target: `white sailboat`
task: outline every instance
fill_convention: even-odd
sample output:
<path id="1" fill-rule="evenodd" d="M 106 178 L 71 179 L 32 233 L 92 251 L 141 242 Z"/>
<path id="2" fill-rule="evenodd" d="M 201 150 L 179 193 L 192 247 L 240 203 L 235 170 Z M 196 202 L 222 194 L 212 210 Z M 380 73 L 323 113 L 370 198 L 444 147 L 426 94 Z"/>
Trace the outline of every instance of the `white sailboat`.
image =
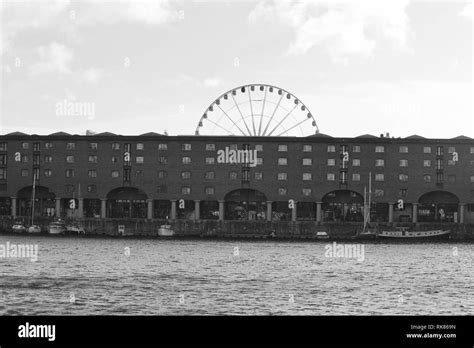
<path id="1" fill-rule="evenodd" d="M 76 215 L 75 196 L 73 191 L 73 198 L 74 202 L 73 209 L 73 215 L 72 222 L 66 226 L 66 231 L 67 233 L 76 234 L 85 234 L 85 230 L 83 226 L 77 221 L 77 223 L 75 219 Z M 78 200 L 80 196 L 80 182 L 78 185 Z"/>
<path id="2" fill-rule="evenodd" d="M 32 206 L 31 225 L 27 228 L 27 232 L 32 234 L 37 233 L 41 233 L 41 229 L 40 226 L 34 224 L 35 203 L 35 199 L 36 181 L 36 174 L 34 174 L 33 177 L 33 181 L 32 200 Z"/>
<path id="3" fill-rule="evenodd" d="M 377 237 L 377 233 L 376 230 L 372 230 L 367 226 L 370 226 L 371 204 L 371 197 L 372 193 L 371 188 L 371 171 L 369 174 L 369 183 L 368 200 L 367 197 L 367 189 L 368 188 L 364 187 L 364 206 L 363 210 L 364 212 L 364 217 L 363 230 L 357 235 L 356 236 L 357 239 L 373 239 Z"/>

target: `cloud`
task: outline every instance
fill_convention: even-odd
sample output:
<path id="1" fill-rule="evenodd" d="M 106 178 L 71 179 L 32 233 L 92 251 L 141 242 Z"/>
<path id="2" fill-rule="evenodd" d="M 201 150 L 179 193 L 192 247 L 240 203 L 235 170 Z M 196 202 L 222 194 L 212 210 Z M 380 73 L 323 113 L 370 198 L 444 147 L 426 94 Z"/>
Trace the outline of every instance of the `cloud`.
<path id="1" fill-rule="evenodd" d="M 82 81 L 84 81 L 92 84 L 96 84 L 103 78 L 104 74 L 102 70 L 97 68 L 90 68 L 83 71 L 78 72 L 76 73 L 77 79 L 77 80 Z"/>
<path id="2" fill-rule="evenodd" d="M 344 58 L 355 56 L 370 57 L 378 45 L 387 42 L 397 49 L 406 49 L 408 38 L 410 33 L 409 22 L 406 12 L 409 0 L 396 0 L 382 1 L 374 0 L 340 1 L 331 2 L 325 1 L 271 1 L 265 0 L 259 2 L 249 15 L 250 23 L 269 22 L 275 22 L 288 26 L 294 31 L 295 37 L 287 52 L 290 55 L 300 55 L 306 53 L 315 47 L 322 47 L 333 59 L 344 61 Z"/>
<path id="3" fill-rule="evenodd" d="M 222 83 L 221 79 L 214 77 L 212 78 L 205 78 L 203 81 L 203 85 L 206 87 L 217 87 L 221 85 Z"/>
<path id="4" fill-rule="evenodd" d="M 47 46 L 41 46 L 36 49 L 38 53 L 40 58 L 39 62 L 32 65 L 30 69 L 30 74 L 34 75 L 50 73 L 67 74 L 71 74 L 72 71 L 70 66 L 74 58 L 74 54 L 72 50 L 66 46 L 54 42 Z"/>
<path id="5" fill-rule="evenodd" d="M 467 18 L 471 20 L 472 20 L 473 12 L 472 2 L 468 2 L 470 3 L 466 4 L 459 14 L 459 15 Z"/>

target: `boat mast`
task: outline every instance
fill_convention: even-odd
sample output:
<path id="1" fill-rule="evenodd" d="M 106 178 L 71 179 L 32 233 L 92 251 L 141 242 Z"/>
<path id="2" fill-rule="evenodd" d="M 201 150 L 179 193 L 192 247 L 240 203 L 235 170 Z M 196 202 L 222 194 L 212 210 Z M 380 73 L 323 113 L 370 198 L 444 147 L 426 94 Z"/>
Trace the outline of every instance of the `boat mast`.
<path id="1" fill-rule="evenodd" d="M 35 184 L 36 176 L 34 172 L 33 177 L 33 184 L 32 201 L 32 212 L 31 221 L 31 225 L 34 225 L 34 220 L 35 202 Z"/>
<path id="2" fill-rule="evenodd" d="M 364 199 L 363 214 L 364 218 L 363 223 L 363 231 L 364 233 L 366 229 L 367 217 L 367 196 L 366 198 L 367 192 L 367 188 L 368 187 L 364 186 Z"/>
<path id="3" fill-rule="evenodd" d="M 368 201 L 368 212 L 367 221 L 370 225 L 370 218 L 371 202 L 371 172 L 369 172 L 369 184 Z"/>

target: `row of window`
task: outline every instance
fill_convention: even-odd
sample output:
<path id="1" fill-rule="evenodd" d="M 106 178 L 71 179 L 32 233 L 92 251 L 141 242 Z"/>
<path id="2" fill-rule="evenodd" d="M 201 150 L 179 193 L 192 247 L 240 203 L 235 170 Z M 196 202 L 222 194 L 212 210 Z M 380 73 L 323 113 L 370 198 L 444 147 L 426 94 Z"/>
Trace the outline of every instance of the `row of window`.
<path id="1" fill-rule="evenodd" d="M 189 143 L 181 144 L 182 151 L 191 151 L 193 146 Z M 314 146 L 309 144 L 303 144 L 303 152 L 312 152 Z M 277 146 L 279 152 L 288 152 L 288 145 L 281 144 Z M 215 151 L 216 148 L 215 144 L 205 144 L 205 151 Z M 385 146 L 379 145 L 375 147 L 375 153 L 381 153 L 385 152 Z M 66 150 L 75 150 L 77 143 L 66 143 Z M 158 143 L 158 150 L 168 150 L 168 144 L 166 143 Z M 88 148 L 91 150 L 98 150 L 98 143 L 88 143 Z M 351 147 L 353 153 L 361 152 L 361 148 L 358 144 Z M 336 145 L 327 145 L 327 152 L 336 152 Z M 399 146 L 399 153 L 408 153 L 408 146 Z M 443 146 L 436 146 L 436 155 L 443 155 Z M 423 153 L 432 153 L 432 147 L 428 146 L 423 146 Z M 111 143 L 112 150 L 120 150 L 120 143 Z M 136 143 L 135 146 L 136 150 L 144 150 L 144 143 Z M 33 151 L 40 151 L 40 143 L 33 143 Z M 7 143 L 0 143 L 0 151 L 7 151 Z M 263 145 L 257 144 L 254 149 L 258 151 L 263 151 Z M 50 149 L 54 146 L 49 142 L 45 142 L 45 149 Z M 25 142 L 20 146 L 24 149 L 29 149 L 29 143 Z M 454 146 L 450 146 L 448 149 L 448 153 L 452 153 L 456 151 Z M 236 144 L 231 144 L 228 148 L 238 150 L 238 145 Z M 127 151 L 131 151 L 131 144 L 128 143 L 124 146 Z M 470 153 L 474 155 L 474 147 L 470 147 Z M 343 147 L 345 151 L 347 151 L 347 147 L 345 144 Z"/>

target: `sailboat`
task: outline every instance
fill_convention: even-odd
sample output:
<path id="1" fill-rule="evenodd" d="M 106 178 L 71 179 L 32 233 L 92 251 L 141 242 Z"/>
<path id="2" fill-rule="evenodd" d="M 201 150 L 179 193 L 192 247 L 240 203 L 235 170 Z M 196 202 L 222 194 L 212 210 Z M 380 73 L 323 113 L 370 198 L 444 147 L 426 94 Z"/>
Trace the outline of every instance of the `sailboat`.
<path id="1" fill-rule="evenodd" d="M 371 171 L 369 174 L 369 183 L 368 198 L 367 195 L 367 189 L 368 188 L 364 187 L 364 220 L 363 227 L 362 231 L 355 236 L 356 239 L 375 239 L 377 236 L 377 231 L 374 229 L 371 230 L 369 227 L 370 226 L 371 204 L 371 197 L 372 193 L 371 188 Z"/>
<path id="2" fill-rule="evenodd" d="M 35 200 L 36 180 L 36 174 L 34 174 L 33 177 L 33 181 L 32 200 L 32 209 L 31 224 L 27 229 L 27 233 L 33 234 L 36 233 L 41 233 L 41 229 L 40 226 L 34 224 L 35 204 Z"/>
<path id="3" fill-rule="evenodd" d="M 71 223 L 66 226 L 66 233 L 73 234 L 85 234 L 85 230 L 84 228 L 80 223 L 75 220 L 76 216 L 76 210 L 75 201 L 74 201 L 73 210 L 73 217 Z M 78 199 L 80 196 L 80 182 L 78 185 Z M 73 201 L 74 199 L 75 200 L 74 191 L 73 194 Z"/>

